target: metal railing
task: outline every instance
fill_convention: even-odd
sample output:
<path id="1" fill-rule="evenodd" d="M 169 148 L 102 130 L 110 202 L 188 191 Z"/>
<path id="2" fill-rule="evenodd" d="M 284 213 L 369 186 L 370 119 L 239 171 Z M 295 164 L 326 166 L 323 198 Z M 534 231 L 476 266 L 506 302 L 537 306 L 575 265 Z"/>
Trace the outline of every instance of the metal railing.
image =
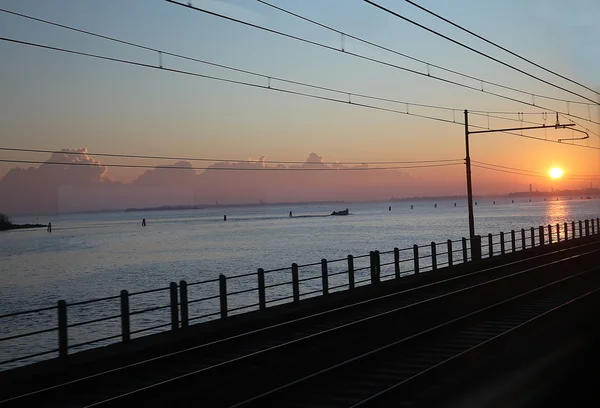
<path id="1" fill-rule="evenodd" d="M 472 261 L 471 239 L 463 238 L 457 240 L 383 251 L 372 251 L 367 254 L 299 265 L 294 263 L 289 267 L 266 270 L 260 268 L 255 272 L 226 276 L 221 274 L 218 278 L 189 283 L 183 280 L 178 283 L 172 282 L 166 287 L 129 293 L 123 289 L 119 295 L 71 303 L 61 300 L 54 306 L 0 315 L 0 323 L 4 323 L 2 334 L 9 328 L 18 327 L 17 331 L 0 338 L 0 344 L 36 337 L 34 343 L 14 348 L 11 358 L 0 362 L 0 370 L 19 362 L 56 356 L 63 359 L 71 352 L 117 342 L 128 343 L 134 337 L 169 330 L 183 330 L 193 323 L 226 318 L 234 315 L 318 296 L 327 296 L 332 293 L 421 273 L 434 272 L 438 269 Z M 490 258 L 538 247 L 599 234 L 600 218 L 589 220 L 545 226 L 489 235 L 481 241 L 481 258 Z M 24 327 L 33 325 L 24 323 L 17 324 L 16 319 L 29 321 L 28 316 L 40 314 L 45 321 L 57 318 L 58 326 L 18 332 Z M 98 325 L 103 333 L 99 338 L 90 338 L 89 326 Z M 30 354 L 18 355 L 20 349 L 27 349 Z M 101 307 L 97 311 L 87 310 L 91 305 Z"/>

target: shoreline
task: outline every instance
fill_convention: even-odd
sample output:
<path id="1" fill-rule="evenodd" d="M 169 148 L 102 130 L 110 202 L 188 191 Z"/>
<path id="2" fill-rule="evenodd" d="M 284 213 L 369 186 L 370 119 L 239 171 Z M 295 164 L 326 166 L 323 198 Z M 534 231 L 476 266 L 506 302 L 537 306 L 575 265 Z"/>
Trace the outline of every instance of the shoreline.
<path id="1" fill-rule="evenodd" d="M 212 204 L 178 205 L 168 205 L 152 207 L 137 207 L 113 209 L 108 209 L 41 214 L 14 214 L 14 216 L 47 216 L 108 213 L 164 211 L 189 210 L 196 210 L 225 208 L 287 206 L 310 205 L 342 205 L 368 203 L 395 203 L 411 201 L 444 200 L 467 200 L 467 195 L 445 195 L 441 196 L 392 197 L 387 199 L 363 200 L 340 200 L 306 201 L 290 202 L 292 201 L 275 202 Z M 600 194 L 600 189 L 594 188 L 593 189 L 577 190 L 569 190 L 542 192 L 537 191 L 531 192 L 513 192 L 505 194 L 496 194 L 474 195 L 474 199 L 482 200 L 486 198 L 493 199 L 561 197 L 563 198 L 570 197 L 578 199 L 581 198 L 585 199 L 589 196 L 596 199 Z M 41 226 L 46 227 L 46 225 L 36 224 L 25 224 L 27 225 L 36 225 L 22 228 L 37 228 Z"/>
<path id="2" fill-rule="evenodd" d="M 3 225 L 0 225 L 0 231 L 6 231 L 22 229 L 47 228 L 48 227 L 47 225 L 39 224 L 11 224 L 5 225 L 7 224 Z"/>

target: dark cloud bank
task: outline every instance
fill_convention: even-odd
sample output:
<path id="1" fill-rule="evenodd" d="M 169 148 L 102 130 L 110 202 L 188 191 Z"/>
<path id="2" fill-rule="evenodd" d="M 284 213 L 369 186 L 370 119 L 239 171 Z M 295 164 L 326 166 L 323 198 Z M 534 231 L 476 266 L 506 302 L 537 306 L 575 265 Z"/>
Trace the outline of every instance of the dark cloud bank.
<path id="1" fill-rule="evenodd" d="M 252 168 L 257 170 L 215 170 L 195 171 L 190 162 L 179 162 L 169 165 L 178 169 L 156 168 L 147 170 L 129 185 L 110 179 L 107 167 L 88 155 L 86 149 L 76 149 L 53 154 L 46 162 L 73 163 L 89 163 L 95 166 L 83 166 L 44 164 L 26 169 L 12 168 L 0 182 L 0 212 L 13 215 L 22 214 L 46 214 L 173 205 L 192 205 L 213 204 L 217 201 L 221 204 L 271 202 L 285 202 L 339 200 L 345 201 L 382 199 L 412 195 L 422 195 L 431 190 L 432 185 L 399 170 L 335 171 L 273 171 L 268 169 L 285 166 L 265 163 L 264 157 L 254 162 L 229 162 L 215 163 L 209 167 L 246 169 Z M 349 166 L 324 164 L 321 156 L 311 153 L 303 164 L 288 165 L 288 168 L 326 168 L 341 169 Z"/>

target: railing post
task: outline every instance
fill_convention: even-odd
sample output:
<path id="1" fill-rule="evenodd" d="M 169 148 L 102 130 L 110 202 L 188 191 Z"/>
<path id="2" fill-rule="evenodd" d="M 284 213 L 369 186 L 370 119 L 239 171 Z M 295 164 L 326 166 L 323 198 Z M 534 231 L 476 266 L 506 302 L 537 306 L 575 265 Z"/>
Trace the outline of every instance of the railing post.
<path id="1" fill-rule="evenodd" d="M 399 248 L 395 247 L 394 250 L 394 260 L 395 274 L 395 278 L 398 279 L 400 278 L 400 259 Z"/>
<path id="2" fill-rule="evenodd" d="M 264 269 L 262 268 L 258 268 L 257 272 L 258 280 L 258 288 L 259 306 L 259 310 L 263 310 L 266 309 L 266 293 L 265 284 Z"/>
<path id="3" fill-rule="evenodd" d="M 590 235 L 590 230 L 589 221 L 587 218 L 585 221 L 585 233 L 586 237 Z"/>
<path id="4" fill-rule="evenodd" d="M 219 278 L 219 285 L 220 311 L 221 319 L 226 319 L 228 314 L 227 295 L 227 289 L 226 276 L 220 273 Z"/>
<path id="5" fill-rule="evenodd" d="M 525 230 L 523 227 L 521 230 L 521 250 L 525 250 L 526 248 L 526 237 Z"/>
<path id="6" fill-rule="evenodd" d="M 544 246 L 545 242 L 545 233 L 544 228 L 543 226 L 539 226 L 539 236 L 540 246 Z"/>
<path id="7" fill-rule="evenodd" d="M 568 239 L 568 224 L 566 221 L 564 224 L 564 238 L 566 242 Z"/>
<path id="8" fill-rule="evenodd" d="M 380 270 L 379 251 L 371 251 L 370 253 L 371 259 L 370 258 L 371 265 L 371 269 L 370 267 L 371 273 L 371 283 L 373 284 L 380 283 Z"/>
<path id="9" fill-rule="evenodd" d="M 596 232 L 599 233 L 600 233 L 600 218 L 596 218 L 596 227 L 597 225 Z"/>
<path id="10" fill-rule="evenodd" d="M 516 237 L 515 230 L 511 230 L 511 248 L 513 253 L 516 252 Z"/>
<path id="11" fill-rule="evenodd" d="M 68 341 L 67 318 L 67 303 L 63 300 L 58 300 L 58 332 L 59 354 L 59 358 L 65 358 L 68 354 Z"/>
<path id="12" fill-rule="evenodd" d="M 533 227 L 531 227 L 531 245 L 533 249 L 535 246 L 535 228 Z"/>
<path id="13" fill-rule="evenodd" d="M 129 312 L 130 314 L 129 301 L 129 295 L 127 290 L 121 290 L 120 295 L 121 320 L 122 342 L 126 343 L 130 341 L 130 317 Z"/>
<path id="14" fill-rule="evenodd" d="M 552 227 L 549 223 L 548 228 L 548 243 L 551 244 L 553 243 L 552 232 Z"/>
<path id="15" fill-rule="evenodd" d="M 480 261 L 482 258 L 482 243 L 481 236 L 477 235 L 471 238 L 471 257 L 472 261 Z"/>
<path id="16" fill-rule="evenodd" d="M 436 243 L 432 241 L 431 244 L 431 249 L 432 267 L 432 271 L 438 270 L 437 269 L 437 252 Z"/>
<path id="17" fill-rule="evenodd" d="M 571 239 L 575 239 L 576 237 L 576 225 L 575 221 L 572 221 L 571 224 L 571 229 L 572 235 Z"/>
<path id="18" fill-rule="evenodd" d="M 292 280 L 293 296 L 293 300 L 294 302 L 298 302 L 300 300 L 299 281 L 298 267 L 297 263 L 293 263 L 292 266 Z"/>
<path id="19" fill-rule="evenodd" d="M 179 285 L 180 304 L 181 320 L 181 327 L 186 329 L 189 325 L 188 301 L 187 282 L 184 280 L 180 280 Z"/>
<path id="20" fill-rule="evenodd" d="M 348 257 L 348 273 L 349 289 L 354 289 L 355 286 L 354 261 L 353 255 L 349 254 Z"/>
<path id="21" fill-rule="evenodd" d="M 466 237 L 462 237 L 462 247 L 463 263 L 467 263 L 468 261 L 467 241 Z"/>
<path id="22" fill-rule="evenodd" d="M 581 220 L 578 221 L 579 225 L 579 236 L 580 238 L 583 237 L 583 225 Z"/>
<path id="23" fill-rule="evenodd" d="M 177 283 L 171 281 L 170 286 L 170 293 L 171 327 L 172 330 L 176 330 L 179 328 L 178 299 Z"/>
<path id="24" fill-rule="evenodd" d="M 491 233 L 489 233 L 488 236 L 488 248 L 489 246 L 488 253 L 490 258 L 493 257 L 493 237 Z"/>
<path id="25" fill-rule="evenodd" d="M 448 262 L 448 266 L 453 266 L 453 257 L 452 242 L 449 238 L 447 241 L 447 246 Z"/>
<path id="26" fill-rule="evenodd" d="M 560 224 L 558 223 L 556 224 L 557 238 L 557 242 L 560 242 L 561 238 L 560 235 Z"/>
<path id="27" fill-rule="evenodd" d="M 414 267 L 414 272 L 415 274 L 419 274 L 419 254 L 418 245 L 414 244 L 413 247 Z"/>
<path id="28" fill-rule="evenodd" d="M 321 263 L 322 277 L 322 281 L 323 295 L 327 295 L 329 293 L 328 278 L 328 271 L 327 260 L 322 258 Z"/>
<path id="29" fill-rule="evenodd" d="M 505 242 L 504 232 L 500 232 L 501 255 L 504 255 L 505 253 Z"/>

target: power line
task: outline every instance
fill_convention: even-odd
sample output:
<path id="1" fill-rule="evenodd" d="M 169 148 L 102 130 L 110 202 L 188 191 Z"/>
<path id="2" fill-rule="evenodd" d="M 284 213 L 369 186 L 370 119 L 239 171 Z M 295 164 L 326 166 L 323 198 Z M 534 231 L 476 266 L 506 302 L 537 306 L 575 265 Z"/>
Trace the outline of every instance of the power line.
<path id="1" fill-rule="evenodd" d="M 531 177 L 544 178 L 545 176 L 533 174 L 529 174 L 520 172 L 506 170 L 489 167 L 484 166 L 475 164 L 473 164 L 470 166 L 477 168 L 500 172 L 505 173 Z"/>
<path id="2" fill-rule="evenodd" d="M 334 28 L 330 26 L 293 12 L 282 7 L 274 5 L 264 0 L 257 0 L 258 2 L 292 16 L 344 36 L 374 47 L 403 57 L 430 67 L 436 68 L 441 70 L 447 72 L 486 84 L 524 94 L 529 96 L 552 100 L 577 104 L 590 105 L 596 105 L 584 102 L 576 101 L 568 101 L 564 99 L 537 94 L 529 92 L 516 88 L 489 81 L 435 64 L 420 59 L 370 41 Z M 432 76 L 435 80 L 439 77 Z M 429 72 L 427 76 L 431 76 Z"/>
<path id="3" fill-rule="evenodd" d="M 474 160 L 471 160 L 472 163 L 475 163 L 488 166 L 496 167 L 504 169 L 513 170 L 524 172 L 528 172 L 532 173 L 543 174 L 542 172 L 517 168 L 504 166 Z"/>
<path id="4" fill-rule="evenodd" d="M 409 106 L 445 110 L 455 112 L 460 109 L 444 106 L 416 103 L 358 93 L 348 92 L 337 89 L 315 85 L 308 83 L 260 73 L 196 58 L 178 53 L 174 53 L 156 48 L 85 30 L 32 16 L 0 8 L 0 11 L 9 14 L 80 33 L 149 51 L 155 52 L 161 55 L 165 55 L 221 68 L 260 77 L 268 80 L 270 85 L 271 80 L 308 87 L 315 89 L 339 93 L 345 95 L 405 105 L 408 112 Z M 333 31 L 365 43 L 437 68 L 461 75 L 471 79 L 480 80 L 480 79 L 473 77 L 429 63 L 409 56 L 352 35 L 348 34 L 294 13 L 261 0 L 257 0 L 264 4 L 300 18 Z M 518 89 L 507 87 L 491 82 L 482 81 L 489 84 L 520 92 L 527 93 Z M 539 97 L 557 100 L 561 99 L 532 94 Z M 594 132 L 578 123 L 588 131 L 600 136 Z M 476 112 L 487 113 L 484 111 L 472 111 Z M 572 101 L 574 104 L 579 102 Z"/>
<path id="5" fill-rule="evenodd" d="M 350 99 L 346 100 L 342 100 L 329 97 L 320 96 L 307 93 L 280 88 L 275 87 L 271 85 L 263 85 L 220 77 L 188 71 L 175 69 L 159 65 L 155 65 L 90 53 L 51 46 L 4 37 L 0 37 L 0 41 L 4 41 L 18 44 L 62 52 L 125 64 L 171 72 L 224 82 L 252 87 L 259 89 L 270 90 L 287 94 L 340 103 L 353 106 L 417 117 L 447 123 L 463 124 L 462 123 L 452 120 L 409 112 L 408 110 L 404 111 L 378 106 L 355 102 Z M 346 95 L 355 95 L 350 92 L 336 91 Z M 412 106 L 409 102 L 408 106 Z"/>
<path id="6" fill-rule="evenodd" d="M 36 164 L 43 164 L 67 166 L 107 167 L 126 168 L 157 169 L 182 170 L 212 170 L 235 171 L 364 171 L 383 170 L 410 169 L 444 167 L 462 165 L 462 163 L 431 164 L 404 166 L 378 167 L 351 167 L 337 168 L 333 167 L 317 168 L 285 167 L 248 167 L 244 168 L 236 167 L 215 167 L 211 166 L 207 167 L 169 166 L 136 165 L 124 164 L 109 164 L 78 162 L 37 161 L 31 160 L 0 159 L 0 162 L 11 163 Z M 318 163 L 306 163 L 309 164 L 320 164 Z"/>
<path id="7" fill-rule="evenodd" d="M 541 125 L 546 124 L 545 122 L 547 118 L 544 118 L 544 123 L 534 122 L 526 120 L 522 118 L 519 119 L 503 117 L 494 115 L 494 114 L 517 115 L 522 117 L 526 115 L 540 115 L 545 116 L 549 113 L 555 114 L 557 112 L 544 112 L 540 113 L 522 112 L 497 112 L 475 111 L 469 111 L 469 113 L 478 116 L 490 118 L 500 119 L 510 121 L 523 123 L 537 125 Z M 575 120 L 570 116 L 566 114 L 559 113 L 560 117 L 567 120 L 571 121 L 588 132 L 600 138 L 600 133 L 594 131 L 583 125 Z"/>
<path id="8" fill-rule="evenodd" d="M 481 165 L 476 164 L 472 164 L 472 167 L 474 167 L 494 171 L 504 173 L 519 175 L 529 177 L 544 178 L 548 177 L 545 175 L 529 174 L 521 172 L 506 170 L 498 168 L 489 167 Z M 592 180 L 600 178 L 600 175 L 592 175 L 588 176 L 581 176 L 576 178 L 574 177 L 563 177 L 566 179 L 576 181 Z"/>
<path id="9" fill-rule="evenodd" d="M 112 157 L 138 159 L 150 159 L 167 160 L 186 161 L 221 162 L 244 163 L 252 163 L 287 164 L 306 164 L 306 161 L 285 161 L 263 160 L 247 160 L 227 159 L 209 158 L 187 157 L 165 156 L 138 155 L 110 153 L 80 152 L 76 151 L 52 150 L 34 149 L 18 148 L 0 147 L 0 151 L 22 152 L 35 153 L 61 154 L 70 155 L 82 155 L 104 157 Z M 440 160 L 426 160 L 404 161 L 374 161 L 352 162 L 318 162 L 321 164 L 342 165 L 383 164 L 411 164 L 434 163 L 445 163 L 450 162 L 463 161 L 463 159 L 442 159 Z"/>
<path id="10" fill-rule="evenodd" d="M 471 160 L 471 162 L 486 166 L 495 167 L 503 169 L 513 170 L 521 172 L 535 173 L 546 177 L 547 175 L 545 172 L 523 169 L 505 166 L 479 161 Z M 600 177 L 600 175 L 585 175 L 573 174 L 569 174 L 568 177 L 573 178 L 583 178 L 596 177 Z"/>
<path id="11" fill-rule="evenodd" d="M 595 150 L 600 150 L 600 147 L 588 146 L 583 145 L 579 144 L 574 144 L 560 142 L 556 140 L 547 139 L 543 139 L 538 137 L 531 136 L 508 131 L 504 131 L 499 133 L 507 134 L 523 138 L 535 140 L 539 141 L 552 143 L 559 144 L 563 146 L 570 146 L 590 149 Z M 471 124 L 468 126 L 480 129 L 487 129 L 487 127 L 476 125 Z M 548 127 L 551 128 L 551 126 Z"/>
<path id="12" fill-rule="evenodd" d="M 269 80 L 269 86 L 271 80 L 275 80 L 287 83 L 323 90 L 340 93 L 345 95 L 359 97 L 381 101 L 406 105 L 406 110 L 408 114 L 409 106 L 413 106 L 444 110 L 453 111 L 453 115 L 459 109 L 449 107 L 434 105 L 414 103 L 392 99 L 363 94 L 353 93 L 340 90 L 287 79 L 241 69 L 196 58 L 180 54 L 174 53 L 116 38 L 73 27 L 4 9 L 0 9 L 0 11 L 10 14 L 66 29 L 146 50 L 156 52 L 161 56 L 162 54 L 226 69 L 244 73 L 264 78 Z M 261 0 L 257 0 L 264 4 L 320 26 L 363 42 L 426 64 L 461 75 L 460 73 L 420 60 L 357 37 L 351 35 L 317 22 L 284 9 L 270 4 Z M 570 120 L 573 117 L 588 121 L 592 123 L 599 123 L 592 120 L 573 115 L 561 113 L 563 117 L 568 116 Z M 590 133 L 600 137 L 600 134 L 597 133 L 575 121 L 574 122 Z M 510 112 L 495 112 L 477 111 L 473 110 L 472 113 L 512 113 Z M 516 114 L 523 115 L 531 115 L 536 113 L 515 112 Z M 502 87 L 501 85 L 490 82 L 482 81 L 490 84 Z M 510 87 L 505 87 L 508 89 L 524 92 Z M 466 77 L 477 79 L 477 78 L 466 75 Z M 494 93 L 489 94 L 504 97 Z M 531 105 L 542 108 L 541 106 Z M 541 97 L 541 95 L 535 95 Z"/>
<path id="13" fill-rule="evenodd" d="M 518 99 L 480 88 L 464 84 L 444 78 L 433 75 L 430 73 L 425 73 L 363 55 L 340 49 L 321 43 L 283 32 L 241 20 L 211 11 L 188 4 L 181 3 L 173 0 L 164 0 L 170 3 L 174 4 L 217 17 L 261 30 L 270 33 L 278 35 L 333 51 L 338 52 L 368 61 L 412 73 L 421 76 L 457 86 L 467 89 L 473 90 L 514 102 L 521 103 L 533 107 L 554 111 L 565 114 L 570 114 L 566 112 L 554 110 L 534 102 L 528 102 Z M 571 116 L 600 125 L 600 122 L 596 122 L 576 115 Z M 557 100 L 568 103 L 577 103 L 584 104 L 586 103 L 555 98 Z M 553 98 L 537 95 L 541 98 L 554 99 Z M 531 93 L 523 91 L 524 94 L 532 95 Z"/>
<path id="14" fill-rule="evenodd" d="M 415 106 L 447 110 L 455 112 L 458 109 L 431 105 L 419 104 L 365 95 L 357 94 L 330 88 L 321 87 L 306 83 L 278 78 L 281 81 L 295 84 L 299 84 L 317 89 L 324 89 L 328 90 L 349 96 L 349 100 L 343 100 L 314 95 L 275 87 L 270 85 L 266 86 L 242 81 L 233 80 L 225 78 L 169 68 L 159 65 L 154 65 L 89 53 L 18 40 L 4 37 L 0 37 L 0 40 L 18 44 L 58 51 L 105 60 L 148 68 L 158 69 L 166 71 L 241 85 L 268 90 L 272 90 L 284 93 L 328 101 L 342 103 L 360 107 L 423 118 L 448 123 L 452 123 L 462 125 L 464 124 L 455 120 L 451 120 L 413 113 L 408 111 L 409 106 Z M 350 100 L 351 96 L 355 96 L 397 103 L 406 105 L 406 111 L 403 111 L 354 102 Z M 116 39 L 109 37 L 113 40 L 137 46 L 159 52 L 163 51 Z M 267 78 L 274 78 L 267 75 L 247 71 L 245 72 L 249 73 Z M 571 117 L 575 117 L 595 123 L 599 123 L 575 115 L 565 114 Z M 178 54 L 163 52 L 166 54 L 191 59 L 191 57 L 181 56 Z M 216 65 L 220 65 L 196 59 L 192 59 L 198 62 L 203 62 Z M 221 66 L 230 69 L 243 71 L 233 67 Z M 548 140 L 531 137 L 530 138 L 538 140 L 548 141 Z M 531 105 L 541 109 L 541 106 Z M 526 104 L 526 102 L 515 100 Z M 587 147 L 579 145 L 574 146 Z M 587 146 L 593 149 L 597 148 Z M 523 137 L 528 136 L 519 135 Z"/>
<path id="15" fill-rule="evenodd" d="M 54 26 L 122 44 L 149 51 L 155 52 L 160 55 L 165 55 L 229 70 L 259 77 L 269 80 L 273 80 L 291 84 L 309 87 L 315 89 L 329 91 L 353 96 L 405 105 L 444 110 L 451 110 L 456 111 L 461 109 L 444 106 L 415 103 L 358 93 L 342 91 L 337 89 L 315 85 L 300 81 L 296 81 L 262 73 L 246 70 L 231 66 L 197 58 L 152 47 L 89 31 L 43 19 L 0 8 L 0 12 L 2 12 Z"/>
<path id="16" fill-rule="evenodd" d="M 425 26 L 400 14 L 393 11 L 370 0 L 362 0 L 365 2 L 388 13 L 397 17 L 414 25 L 449 41 L 482 56 L 502 65 L 512 69 L 520 73 L 553 87 L 577 96 L 591 102 L 595 105 L 599 105 L 600 103 L 576 92 L 570 90 L 561 86 L 545 80 L 537 76 L 527 72 L 501 60 L 467 45 L 461 42 L 451 38 L 435 30 Z"/>
<path id="17" fill-rule="evenodd" d="M 458 121 L 418 114 L 407 111 L 402 111 L 371 105 L 321 96 L 269 86 L 262 85 L 192 72 L 174 69 L 158 65 L 154 65 L 89 53 L 35 43 L 18 40 L 4 37 L 0 37 L 0 41 L 5 41 L 17 44 L 29 46 L 83 56 L 146 68 L 150 68 L 169 72 L 230 83 L 247 86 L 259 89 L 270 90 L 287 94 L 300 96 L 348 105 L 381 111 L 416 117 L 452 124 L 464 125 L 464 123 Z M 560 142 L 549 140 L 508 132 L 502 132 L 509 134 L 542 141 L 560 143 Z M 575 144 L 568 145 L 600 150 L 600 148 Z M 473 127 L 484 129 L 484 127 L 471 125 Z M 347 92 L 343 93 L 353 95 Z"/>
<path id="18" fill-rule="evenodd" d="M 505 120 L 509 121 L 518 122 L 526 124 L 539 125 L 543 125 L 543 123 L 535 122 L 526 120 L 511 118 L 504 117 L 491 114 L 482 113 L 474 112 L 469 111 L 469 113 L 474 115 L 477 116 L 495 119 Z"/>
<path id="19" fill-rule="evenodd" d="M 599 137 L 600 137 L 600 134 L 590 129 L 578 122 L 574 120 L 571 116 L 567 114 L 567 115 L 560 113 L 559 114 L 560 116 L 571 121 L 584 129 L 589 133 L 591 133 Z M 591 122 L 594 123 L 596 122 Z"/>
<path id="20" fill-rule="evenodd" d="M 510 50 L 460 25 L 410 0 L 404 0 L 408 3 L 432 15 L 457 28 L 474 36 L 479 39 L 504 51 L 543 70 L 570 82 L 580 86 L 600 96 L 600 92 L 597 91 L 579 82 L 562 75 L 541 65 Z"/>

